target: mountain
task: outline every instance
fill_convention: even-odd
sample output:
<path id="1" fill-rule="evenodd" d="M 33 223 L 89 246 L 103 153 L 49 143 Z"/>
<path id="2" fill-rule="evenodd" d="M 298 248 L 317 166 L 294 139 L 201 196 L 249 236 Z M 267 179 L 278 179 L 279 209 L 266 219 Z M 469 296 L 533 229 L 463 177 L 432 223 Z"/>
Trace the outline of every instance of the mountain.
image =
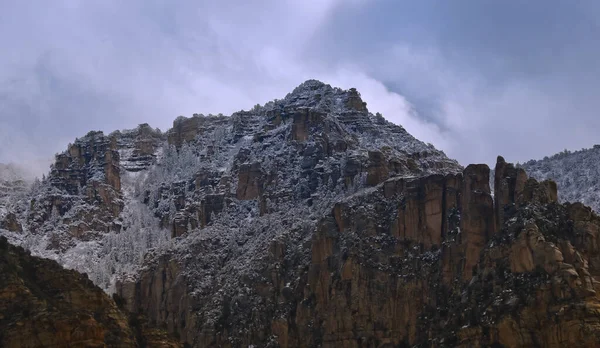
<path id="1" fill-rule="evenodd" d="M 488 166 L 472 164 L 459 173 L 418 177 L 393 177 L 373 187 L 340 197 L 316 210 L 289 207 L 260 219 L 240 221 L 226 217 L 197 233 L 189 234 L 170 249 L 149 254 L 139 276 L 121 281 L 116 287 L 130 311 L 145 313 L 155 322 L 167 322 L 169 330 L 193 346 L 279 346 L 283 347 L 392 346 L 480 347 L 489 346 L 524 347 L 531 346 L 560 347 L 570 344 L 585 347 L 595 347 L 600 340 L 599 255 L 597 246 L 600 218 L 582 204 L 562 205 L 557 203 L 556 185 L 550 181 L 540 183 L 498 158 L 495 202 L 490 195 Z"/>
<path id="2" fill-rule="evenodd" d="M 30 202 L 19 217 L 25 227 L 23 232 L 6 234 L 11 242 L 25 247 L 37 255 L 57 260 L 65 266 L 87 273 L 95 283 L 106 289 L 114 287 L 116 273 L 134 271 L 148 249 L 170 244 L 170 239 L 210 225 L 215 215 L 242 220 L 258 218 L 282 210 L 284 206 L 310 208 L 313 202 L 324 204 L 352 188 L 356 190 L 365 185 L 372 186 L 392 176 L 455 172 L 462 168 L 432 146 L 418 141 L 401 127 L 386 121 L 382 116 L 369 113 L 356 90 L 346 91 L 309 79 L 283 99 L 228 116 L 198 115 L 177 118 L 170 130 L 164 133 L 145 124 L 133 130 L 114 132 L 108 135 L 93 131 L 78 139 L 57 157 L 47 177 L 33 187 Z"/>
<path id="3" fill-rule="evenodd" d="M 33 185 L 16 217 L 22 222 L 22 231 L 0 230 L 10 243 L 21 245 L 35 255 L 53 259 L 63 266 L 85 272 L 91 281 L 113 295 L 130 315 L 147 318 L 147 328 L 162 328 L 190 347 L 387 347 L 410 346 L 456 347 L 596 346 L 600 340 L 600 218 L 581 203 L 559 204 L 556 182 L 549 180 L 539 181 L 499 157 L 491 179 L 489 167 L 477 163 L 464 168 L 437 149 L 412 137 L 405 129 L 369 112 L 358 91 L 335 88 L 311 79 L 280 100 L 230 115 L 178 117 L 166 133 L 144 124 L 135 129 L 111 133 L 91 132 L 77 140 L 57 157 L 45 179 Z"/>
<path id="4" fill-rule="evenodd" d="M 549 179 L 556 181 L 559 187 L 558 195 L 560 200 L 566 202 L 581 202 L 589 206 L 597 212 L 600 212 L 600 145 L 595 145 L 593 148 L 571 152 L 567 150 L 541 160 L 532 160 L 520 165 L 523 168 L 532 176 L 540 180 Z"/>

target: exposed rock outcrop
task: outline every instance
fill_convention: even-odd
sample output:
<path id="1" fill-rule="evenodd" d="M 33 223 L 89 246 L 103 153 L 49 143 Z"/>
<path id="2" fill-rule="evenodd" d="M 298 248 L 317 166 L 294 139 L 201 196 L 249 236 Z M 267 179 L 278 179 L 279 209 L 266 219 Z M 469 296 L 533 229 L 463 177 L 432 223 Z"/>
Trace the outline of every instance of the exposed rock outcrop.
<path id="1" fill-rule="evenodd" d="M 92 238 L 94 233 L 101 233 L 120 228 L 114 222 L 123 209 L 120 160 L 116 137 L 106 137 L 102 132 L 90 132 L 84 137 L 77 140 L 63 153 L 57 155 L 55 164 L 51 167 L 51 171 L 42 187 L 43 192 L 32 199 L 28 222 L 29 230 L 33 233 L 46 233 L 51 230 L 59 229 L 58 234 L 64 235 L 56 240 L 56 248 L 63 248 L 69 241 L 69 235 L 76 238 Z M 86 236 L 89 231 L 92 235 Z"/>
<path id="2" fill-rule="evenodd" d="M 132 130 L 118 131 L 111 133 L 110 138 L 115 138 L 120 157 L 120 164 L 122 168 L 128 171 L 135 172 L 144 170 L 156 163 L 158 149 L 162 147 L 165 137 L 159 129 L 153 129 L 147 124 L 140 124 L 137 128 Z"/>
<path id="3" fill-rule="evenodd" d="M 556 203 L 555 184 L 518 179 L 523 176 L 499 158 L 497 168 L 510 168 L 496 177 L 496 202 L 490 194 L 489 169 L 484 165 L 471 165 L 459 174 L 435 175 L 419 178 L 391 178 L 371 189 L 340 201 L 308 233 L 311 242 L 299 245 L 290 237 L 262 245 L 264 255 L 253 262 L 252 271 L 240 273 L 239 284 L 222 288 L 217 298 L 212 297 L 221 286 L 218 268 L 230 273 L 228 259 L 221 259 L 219 268 L 207 264 L 207 258 L 193 261 L 166 253 L 142 273 L 137 281 L 121 283 L 119 291 L 130 304 L 130 310 L 147 314 L 157 323 L 166 322 L 171 332 L 177 332 L 183 341 L 196 347 L 213 346 L 359 347 L 404 346 L 424 345 L 438 347 L 481 347 L 488 346 L 525 347 L 536 345 L 551 347 L 573 346 L 594 347 L 600 342 L 600 299 L 598 295 L 600 219 L 583 205 L 561 205 Z M 216 245 L 225 253 L 227 246 L 209 236 L 185 246 L 191 250 L 203 250 L 211 256 Z M 195 283 L 190 268 L 205 264 L 214 280 L 191 293 Z M 200 313 L 215 313 L 214 318 Z M 308 253 L 309 259 L 299 256 Z"/>
<path id="4" fill-rule="evenodd" d="M 403 346 L 462 347 L 597 346 L 599 340 L 600 218 L 582 204 L 558 204 L 556 183 L 532 179 L 522 170 L 498 158 L 491 191 L 489 167 L 475 164 L 464 168 L 431 145 L 420 142 L 400 127 L 370 113 L 356 90 L 344 91 L 310 79 L 282 99 L 228 117 L 195 115 L 190 118 L 178 118 L 165 136 L 143 124 L 136 130 L 104 135 L 93 132 L 59 156 L 50 176 L 36 189 L 23 235 L 13 234 L 15 241 L 30 241 L 29 228 L 45 236 L 58 258 L 104 260 L 110 268 L 90 267 L 106 285 L 111 283 L 120 262 L 128 262 L 127 272 L 116 285 L 118 302 L 137 319 L 134 337 L 161 327 L 191 347 L 392 347 Z M 143 267 L 137 266 L 145 252 Z M 71 239 L 55 238 L 62 233 Z"/>
<path id="5" fill-rule="evenodd" d="M 121 214 L 125 205 L 122 187 L 123 173 L 147 170 L 150 166 L 156 163 L 158 153 L 166 140 L 162 133 L 146 124 L 142 124 L 135 129 L 114 132 L 107 136 L 102 132 L 90 132 L 70 145 L 66 151 L 57 155 L 48 176 L 34 188 L 25 220 L 28 232 L 35 234 L 53 234 L 49 248 L 63 250 L 73 244 L 73 239 L 92 240 L 103 234 L 112 231 L 118 232 L 122 226 Z"/>
<path id="6" fill-rule="evenodd" d="M 504 210 L 507 205 L 516 203 L 523 192 L 527 179 L 527 175 L 523 169 L 515 168 L 512 164 L 506 163 L 503 157 L 499 156 L 497 159 L 497 163 L 494 171 L 495 175 L 494 182 L 495 216 L 497 227 L 499 230 L 504 222 Z"/>
<path id="7" fill-rule="evenodd" d="M 257 198 L 260 194 L 262 190 L 261 186 L 264 181 L 263 172 L 262 174 L 260 163 L 256 162 L 251 164 L 241 164 L 238 174 L 237 199 L 242 200 L 251 200 Z"/>
<path id="8" fill-rule="evenodd" d="M 182 171 L 195 166 L 195 172 L 184 181 L 180 179 L 158 187 L 155 192 L 147 191 L 146 197 L 157 197 L 151 205 L 164 226 L 170 226 L 172 237 L 184 236 L 188 231 L 207 226 L 213 213 L 217 215 L 230 205 L 256 203 L 259 216 L 277 210 L 278 205 L 291 202 L 304 202 L 326 186 L 333 191 L 337 186 L 346 189 L 363 185 L 375 186 L 391 177 L 411 174 L 416 175 L 453 172 L 461 169 L 459 165 L 431 146 L 422 143 L 412 137 L 401 127 L 388 122 L 379 115 L 370 114 L 357 91 L 336 89 L 317 81 L 307 81 L 283 99 L 249 111 L 236 112 L 231 117 L 195 115 L 190 118 L 181 117 L 175 120 L 173 128 L 167 132 L 169 143 L 177 148 L 178 159 L 193 158 L 183 165 Z M 169 200 L 173 203 L 165 204 L 165 200 Z"/>
<path id="9" fill-rule="evenodd" d="M 229 118 L 224 116 L 211 116 L 195 115 L 191 118 L 179 117 L 173 122 L 173 128 L 167 132 L 168 143 L 177 147 L 178 148 L 182 146 L 183 144 L 193 142 L 197 137 L 205 134 L 214 132 L 218 128 L 223 126 L 229 123 Z"/>
<path id="10" fill-rule="evenodd" d="M 64 251 L 72 247 L 76 240 L 96 240 L 108 232 L 119 232 L 123 226 L 122 214 L 126 199 L 122 186 L 123 175 L 129 172 L 139 172 L 136 195 L 142 190 L 143 200 L 160 220 L 162 228 L 170 229 L 173 237 L 183 236 L 190 230 L 207 226 L 213 214 L 217 215 L 233 202 L 253 201 L 257 203 L 259 215 L 268 213 L 284 202 L 309 199 L 322 186 L 336 187 L 341 178 L 344 188 L 365 184 L 374 186 L 390 177 L 408 174 L 445 173 L 458 170 L 460 166 L 430 145 L 424 144 L 411 136 L 401 127 L 388 122 L 380 115 L 370 114 L 356 89 L 345 91 L 310 79 L 283 99 L 251 110 L 234 113 L 231 117 L 194 114 L 191 118 L 179 117 L 173 123 L 173 128 L 163 134 L 145 123 L 132 130 L 116 131 L 107 136 L 100 132 L 91 132 L 69 145 L 68 150 L 58 155 L 49 175 L 32 196 L 30 207 L 16 218 L 29 233 L 50 235 L 48 248 Z M 175 180 L 164 178 L 167 182 L 142 187 L 146 176 L 160 171 L 181 176 Z M 5 222 L 5 229 L 20 230 L 12 219 Z M 187 173 L 171 173 L 176 170 Z"/>

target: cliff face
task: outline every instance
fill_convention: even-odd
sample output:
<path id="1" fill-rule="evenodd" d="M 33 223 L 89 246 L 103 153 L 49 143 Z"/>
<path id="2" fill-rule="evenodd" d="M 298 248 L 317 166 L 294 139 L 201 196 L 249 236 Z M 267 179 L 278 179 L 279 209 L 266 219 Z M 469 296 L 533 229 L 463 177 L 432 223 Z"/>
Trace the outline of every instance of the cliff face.
<path id="1" fill-rule="evenodd" d="M 163 134 L 145 124 L 133 130 L 112 133 L 108 136 L 101 132 L 92 132 L 70 144 L 67 151 L 58 154 L 46 179 L 34 187 L 30 203 L 26 213 L 26 223 L 27 231 L 33 234 L 50 236 L 49 248 L 63 251 L 75 245 L 75 240 L 96 240 L 103 234 L 121 229 L 123 221 L 121 214 L 125 205 L 122 187 L 123 176 L 128 172 L 136 172 L 146 169 L 156 162 L 156 152 L 162 144 Z"/>
<path id="2" fill-rule="evenodd" d="M 119 153 L 120 165 L 124 170 L 131 172 L 136 172 L 146 170 L 152 165 L 156 163 L 157 154 L 158 150 L 162 147 L 165 136 L 159 129 L 153 129 L 147 124 L 140 124 L 137 128 L 132 130 L 118 131 L 113 132 L 108 136 L 114 139 Z"/>
<path id="3" fill-rule="evenodd" d="M 199 250 L 211 257 L 186 258 L 176 251 L 165 254 L 150 262 L 136 281 L 119 284 L 118 291 L 125 298 L 129 311 L 146 313 L 154 323 L 168 323 L 168 329 L 193 346 L 243 346 L 247 345 L 293 347 L 325 346 L 330 347 L 371 347 L 413 345 L 462 347 L 484 346 L 529 347 L 596 346 L 600 339 L 600 299 L 598 295 L 600 218 L 581 204 L 561 205 L 556 202 L 556 186 L 551 182 L 538 183 L 499 158 L 496 170 L 496 202 L 490 195 L 488 167 L 483 165 L 470 165 L 461 174 L 436 175 L 413 179 L 392 178 L 367 191 L 348 197 L 337 203 L 312 227 L 307 225 L 308 236 L 300 246 L 293 232 L 263 243 L 254 259 L 241 270 L 234 255 L 226 254 L 214 264 L 214 250 L 227 250 L 227 237 L 207 234 L 202 239 L 190 240 L 185 248 L 193 254 Z M 239 278 L 228 278 L 223 272 L 237 271 Z M 209 268 L 206 273 L 195 273 L 198 268 Z M 198 284 L 198 277 L 205 277 L 204 282 Z"/>
<path id="4" fill-rule="evenodd" d="M 178 150 L 178 160 L 163 165 L 182 168 L 178 174 L 163 170 L 161 184 L 149 182 L 146 197 L 164 227 L 170 227 L 174 237 L 180 236 L 191 230 L 204 227 L 211 222 L 211 215 L 218 215 L 229 205 L 257 201 L 259 216 L 278 210 L 277 205 L 292 201 L 302 203 L 325 186 L 329 189 L 346 188 L 364 184 L 373 186 L 393 176 L 454 172 L 461 169 L 459 165 L 434 148 L 415 139 L 401 127 L 388 122 L 379 115 L 370 114 L 356 90 L 346 91 L 334 88 L 317 81 L 307 81 L 283 99 L 253 110 L 237 112 L 230 117 L 196 115 L 191 118 L 179 117 L 174 123 L 172 129 L 167 132 L 168 144 Z M 170 205 L 164 204 L 165 198 L 171 201 Z"/>
<path id="5" fill-rule="evenodd" d="M 132 316 L 129 337 L 164 337 L 152 330 L 162 328 L 192 347 L 265 347 L 508 346 L 596 346 L 599 338 L 597 282 L 600 270 L 600 219 L 582 204 L 558 204 L 556 183 L 528 178 L 526 172 L 498 158 L 491 195 L 489 167 L 482 165 L 461 166 L 430 145 L 420 142 L 400 127 L 370 113 L 356 90 L 344 91 L 310 79 L 283 99 L 228 116 L 179 117 L 165 134 L 142 124 L 135 130 L 110 133 L 90 132 L 58 156 L 47 179 L 33 187 L 29 206 L 14 215 L 24 231 L 12 233 L 0 225 L 0 233 L 40 254 L 57 259 L 62 264 L 90 274 L 89 278 L 109 291 L 116 291 L 118 301 Z M 100 307 L 110 310 L 111 302 Z"/>
<path id="6" fill-rule="evenodd" d="M 39 200 L 32 201 L 33 208 L 29 217 L 29 225 L 33 233 L 42 232 L 48 228 L 53 228 L 59 219 L 68 229 L 70 234 L 76 237 L 82 237 L 85 231 L 98 231 L 107 232 L 115 227 L 111 223 L 122 209 L 119 158 L 115 140 L 105 136 L 100 132 L 90 132 L 83 138 L 70 145 L 67 151 L 56 156 L 56 160 L 48 177 L 50 192 Z M 49 227 L 47 221 L 52 222 Z"/>
<path id="7" fill-rule="evenodd" d="M 0 237 L 0 347 L 138 347 L 145 346 L 180 347 L 179 343 L 169 338 L 158 330 L 144 330 L 143 325 L 131 325 L 131 321 L 101 289 L 93 285 L 87 277 L 76 272 L 62 269 L 56 262 L 31 256 L 21 248 L 11 246 L 4 237 Z"/>
<path id="8" fill-rule="evenodd" d="M 26 232 L 47 238 L 47 248 L 64 253 L 78 245 L 79 241 L 97 241 L 108 233 L 121 231 L 127 223 L 124 211 L 129 199 L 144 202 L 160 221 L 160 228 L 170 229 L 173 237 L 181 236 L 190 230 L 204 227 L 229 204 L 241 201 L 258 201 L 260 215 L 273 210 L 275 202 L 306 199 L 325 183 L 334 188 L 341 178 L 344 188 L 364 183 L 372 186 L 392 176 L 457 171 L 460 166 L 430 145 L 426 145 L 411 136 L 401 127 L 369 113 L 357 90 L 346 91 L 315 81 L 307 81 L 283 99 L 249 111 L 237 112 L 230 117 L 194 115 L 190 118 L 180 117 L 174 121 L 173 128 L 164 134 L 144 123 L 134 130 L 118 131 L 106 135 L 101 132 L 91 132 L 69 145 L 68 150 L 58 155 L 46 179 L 34 188 L 29 206 L 18 218 Z M 19 230 L 12 215 L 6 217 L 3 229 Z M 124 178 L 129 176 L 129 187 L 123 187 Z"/>

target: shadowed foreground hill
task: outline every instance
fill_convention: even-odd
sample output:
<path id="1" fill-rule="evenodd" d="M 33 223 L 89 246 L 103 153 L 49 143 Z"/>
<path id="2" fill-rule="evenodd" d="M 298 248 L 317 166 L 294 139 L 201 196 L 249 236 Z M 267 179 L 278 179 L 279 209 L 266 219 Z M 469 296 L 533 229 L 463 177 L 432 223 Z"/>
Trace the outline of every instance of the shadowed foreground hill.
<path id="1" fill-rule="evenodd" d="M 131 327 L 129 319 L 106 294 L 83 275 L 74 271 L 62 269 L 56 262 L 31 256 L 21 248 L 10 245 L 4 237 L 0 237 L 0 347 L 10 348 L 43 347 L 179 347 L 179 344 L 168 339 L 165 334 L 155 330 L 142 330 L 140 321 L 130 320 L 137 326 Z"/>

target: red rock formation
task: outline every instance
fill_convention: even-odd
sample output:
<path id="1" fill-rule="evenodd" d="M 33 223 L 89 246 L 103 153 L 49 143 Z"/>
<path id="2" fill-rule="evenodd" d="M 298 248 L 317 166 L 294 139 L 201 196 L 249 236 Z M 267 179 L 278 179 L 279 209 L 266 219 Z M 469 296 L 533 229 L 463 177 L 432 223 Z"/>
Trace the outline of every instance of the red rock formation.
<path id="1" fill-rule="evenodd" d="M 461 193 L 461 218 L 460 222 L 461 234 L 461 240 L 464 247 L 464 253 L 465 263 L 464 267 L 463 280 L 470 280 L 471 276 L 472 268 L 478 262 L 480 253 L 487 242 L 495 233 L 496 228 L 494 218 L 494 203 L 490 193 L 489 182 L 489 168 L 485 165 L 469 165 L 463 173 L 463 185 Z"/>
<path id="2" fill-rule="evenodd" d="M 495 217 L 498 230 L 504 224 L 504 210 L 507 205 L 514 204 L 522 193 L 527 179 L 527 176 L 524 170 L 516 168 L 511 164 L 506 163 L 503 157 L 498 156 L 495 170 L 494 187 L 495 209 Z"/>
<path id="3" fill-rule="evenodd" d="M 325 115 L 317 113 L 307 108 L 296 111 L 293 116 L 293 121 L 291 129 L 291 139 L 302 142 L 307 140 L 312 132 L 311 131 L 311 127 L 324 124 Z"/>
<path id="4" fill-rule="evenodd" d="M 572 346 L 593 347 L 600 343 L 600 298 L 597 294 L 600 271 L 600 218 L 581 205 L 560 205 L 555 202 L 555 185 L 527 180 L 524 184 L 518 171 L 497 176 L 498 200 L 494 206 L 489 187 L 489 169 L 484 165 L 471 165 L 458 175 L 435 175 L 416 179 L 392 178 L 363 194 L 354 196 L 336 204 L 330 214 L 320 221 L 305 252 L 310 254 L 309 264 L 289 262 L 296 246 L 274 241 L 265 249 L 264 268 L 257 270 L 266 277 L 263 281 L 245 281 L 244 286 L 261 303 L 259 313 L 265 313 L 271 325 L 266 325 L 257 316 L 253 321 L 227 310 L 234 302 L 216 311 L 222 316 L 218 324 L 194 315 L 193 307 L 214 308 L 197 298 L 193 299 L 187 291 L 180 263 L 167 256 L 142 274 L 139 282 L 120 284 L 120 292 L 134 305 L 131 310 L 146 313 L 157 323 L 164 322 L 185 341 L 196 346 L 229 346 L 266 344 L 268 340 L 282 347 L 371 347 L 412 345 L 476 347 L 491 346 L 524 347 L 536 344 L 551 347 Z M 208 250 L 211 242 L 206 239 L 201 249 Z M 503 224 L 495 224 L 498 216 Z"/>
<path id="5" fill-rule="evenodd" d="M 236 193 L 237 199 L 242 200 L 251 200 L 257 198 L 261 194 L 262 190 L 263 172 L 262 174 L 260 163 L 253 163 L 251 164 L 242 164 L 239 169 L 238 176 L 238 184 Z"/>
<path id="6" fill-rule="evenodd" d="M 110 134 L 111 139 L 115 141 L 120 154 L 120 159 L 122 168 L 128 171 L 133 172 L 144 170 L 156 162 L 157 151 L 163 144 L 165 137 L 159 129 L 153 129 L 147 124 L 141 124 L 134 130 L 116 131 Z"/>
<path id="7" fill-rule="evenodd" d="M 388 168 L 387 158 L 382 152 L 378 151 L 368 151 L 367 180 L 366 184 L 370 186 L 374 186 L 386 180 L 390 177 L 390 171 Z"/>
<path id="8" fill-rule="evenodd" d="M 105 232 L 119 228 L 113 223 L 123 209 L 123 205 L 121 189 L 120 160 L 116 139 L 112 137 L 107 137 L 101 132 L 90 132 L 83 138 L 77 140 L 74 144 L 70 145 L 67 151 L 56 156 L 56 160 L 46 181 L 50 187 L 47 194 L 32 202 L 32 207 L 28 220 L 29 230 L 35 233 L 55 229 L 57 221 L 49 221 L 54 218 L 63 222 L 74 237 L 81 238 L 87 231 Z M 89 206 L 84 207 L 84 203 Z"/>
<path id="9" fill-rule="evenodd" d="M 223 126 L 229 122 L 229 118 L 224 116 L 211 116 L 195 115 L 192 117 L 188 118 L 181 116 L 176 119 L 173 123 L 173 128 L 167 132 L 167 140 L 170 145 L 174 145 L 178 148 L 182 146 L 185 143 L 193 142 L 198 136 L 211 131 L 218 127 Z"/>

